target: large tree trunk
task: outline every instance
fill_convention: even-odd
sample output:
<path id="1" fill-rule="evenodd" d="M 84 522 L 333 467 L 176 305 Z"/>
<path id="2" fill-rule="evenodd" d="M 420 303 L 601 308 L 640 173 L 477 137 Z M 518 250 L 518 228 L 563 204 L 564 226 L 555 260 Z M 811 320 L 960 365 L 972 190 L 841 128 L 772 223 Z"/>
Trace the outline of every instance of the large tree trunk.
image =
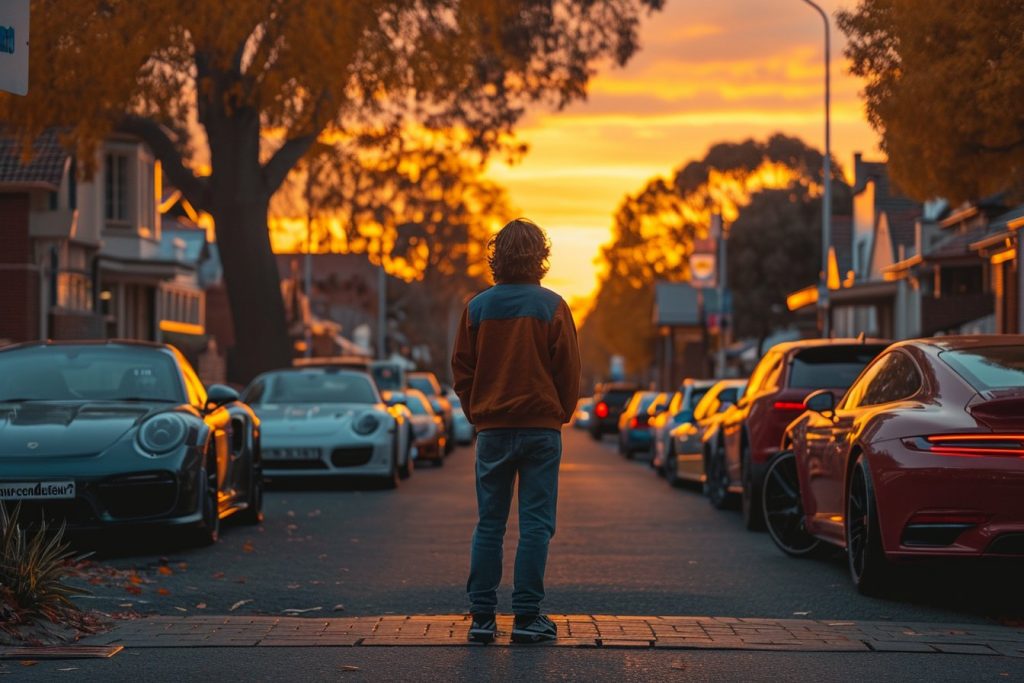
<path id="1" fill-rule="evenodd" d="M 263 179 L 259 156 L 259 125 L 257 113 L 250 110 L 241 110 L 219 120 L 208 120 L 212 168 L 210 183 L 210 210 L 215 222 L 216 235 L 233 322 L 235 345 L 230 354 L 228 369 L 230 381 L 246 383 L 259 373 L 287 365 L 291 356 L 285 312 L 281 295 L 279 274 L 269 239 L 267 216 L 269 195 Z"/>

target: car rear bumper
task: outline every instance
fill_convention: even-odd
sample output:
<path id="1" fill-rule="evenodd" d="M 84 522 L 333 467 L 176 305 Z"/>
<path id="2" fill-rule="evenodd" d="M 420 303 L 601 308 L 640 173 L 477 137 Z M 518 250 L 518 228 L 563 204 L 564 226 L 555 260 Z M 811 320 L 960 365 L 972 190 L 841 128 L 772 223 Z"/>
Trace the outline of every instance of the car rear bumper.
<path id="1" fill-rule="evenodd" d="M 945 556 L 1024 556 L 1024 460 L 1015 456 L 993 456 L 971 457 L 943 455 L 909 449 L 899 439 L 887 442 L 869 458 L 873 479 L 883 543 L 887 556 L 898 558 Z"/>

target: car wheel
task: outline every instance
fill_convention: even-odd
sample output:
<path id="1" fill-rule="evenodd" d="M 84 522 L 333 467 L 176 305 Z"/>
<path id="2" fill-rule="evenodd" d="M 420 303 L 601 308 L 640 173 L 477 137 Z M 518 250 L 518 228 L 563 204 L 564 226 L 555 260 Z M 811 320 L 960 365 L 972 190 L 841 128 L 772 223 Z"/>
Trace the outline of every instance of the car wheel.
<path id="1" fill-rule="evenodd" d="M 388 474 L 387 474 L 380 478 L 380 484 L 382 489 L 394 489 L 398 487 L 400 475 L 399 468 L 397 462 L 397 454 L 393 451 L 391 462 Z"/>
<path id="2" fill-rule="evenodd" d="M 708 453 L 706 485 L 706 494 L 712 506 L 717 509 L 724 509 L 732 505 L 732 495 L 728 492 L 729 482 L 729 477 L 725 462 L 723 444 L 718 443 L 712 451 Z"/>
<path id="3" fill-rule="evenodd" d="M 674 443 L 668 447 L 668 452 L 664 459 L 661 469 L 669 485 L 673 487 L 678 487 L 681 483 L 678 472 L 678 462 L 676 453 L 674 447 Z"/>
<path id="4" fill-rule="evenodd" d="M 262 472 L 255 467 L 251 477 L 249 493 L 247 497 L 247 507 L 238 514 L 237 518 L 240 523 L 246 525 L 256 525 L 262 523 L 264 519 L 263 508 L 264 482 Z"/>
<path id="5" fill-rule="evenodd" d="M 594 428 L 590 430 L 590 434 L 591 438 L 595 441 L 601 441 L 602 437 L 602 434 L 599 428 Z"/>
<path id="6" fill-rule="evenodd" d="M 891 578 L 891 568 L 883 552 L 875 495 L 866 458 L 862 453 L 857 459 L 852 470 L 847 495 L 845 529 L 848 563 L 852 579 L 859 592 L 868 595 L 877 595 L 884 592 Z"/>
<path id="7" fill-rule="evenodd" d="M 209 546 L 219 541 L 220 525 L 219 500 L 216 464 L 207 463 L 207 467 L 203 468 L 200 473 L 200 480 L 199 501 L 202 512 L 202 519 L 198 527 L 193 530 L 192 539 L 195 546 Z"/>
<path id="8" fill-rule="evenodd" d="M 762 512 L 771 538 L 782 551 L 789 555 L 797 557 L 809 555 L 819 547 L 821 541 L 806 530 L 804 514 L 795 454 L 791 451 L 786 451 L 776 456 L 766 473 L 762 493 Z"/>
<path id="9" fill-rule="evenodd" d="M 754 479 L 751 459 L 748 446 L 744 445 L 741 455 L 742 470 L 741 474 L 742 480 L 742 489 L 741 508 L 745 528 L 751 531 L 759 531 L 764 530 L 765 526 L 762 510 L 761 495 L 758 484 Z"/>
<path id="10" fill-rule="evenodd" d="M 411 429 L 407 429 L 406 444 L 406 449 L 404 462 L 399 469 L 399 477 L 404 480 L 409 478 L 411 476 L 413 469 L 412 447 L 413 439 L 414 438 Z"/>

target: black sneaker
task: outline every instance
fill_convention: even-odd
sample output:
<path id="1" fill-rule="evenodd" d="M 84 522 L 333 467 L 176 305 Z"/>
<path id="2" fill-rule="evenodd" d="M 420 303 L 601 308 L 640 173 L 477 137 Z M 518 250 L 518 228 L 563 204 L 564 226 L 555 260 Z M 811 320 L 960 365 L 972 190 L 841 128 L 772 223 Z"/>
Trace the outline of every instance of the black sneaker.
<path id="1" fill-rule="evenodd" d="M 484 644 L 493 642 L 496 636 L 497 630 L 496 620 L 494 614 L 472 614 L 472 622 L 468 634 L 468 641 L 473 642 L 484 643 Z"/>
<path id="2" fill-rule="evenodd" d="M 511 636 L 512 643 L 537 643 L 557 639 L 557 627 L 546 615 L 516 615 Z"/>

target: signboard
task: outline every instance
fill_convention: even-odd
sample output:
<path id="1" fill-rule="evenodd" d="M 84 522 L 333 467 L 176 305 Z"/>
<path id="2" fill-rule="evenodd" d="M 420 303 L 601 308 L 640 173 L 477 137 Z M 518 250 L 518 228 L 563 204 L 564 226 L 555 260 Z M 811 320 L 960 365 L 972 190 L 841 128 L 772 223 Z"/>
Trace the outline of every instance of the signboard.
<path id="1" fill-rule="evenodd" d="M 698 288 L 708 288 L 716 286 L 716 254 L 713 252 L 695 252 L 690 256 L 689 260 L 691 279 L 691 286 Z"/>
<path id="2" fill-rule="evenodd" d="M 29 35 L 29 0 L 0 0 L 0 90 L 26 96 L 28 89 Z"/>

